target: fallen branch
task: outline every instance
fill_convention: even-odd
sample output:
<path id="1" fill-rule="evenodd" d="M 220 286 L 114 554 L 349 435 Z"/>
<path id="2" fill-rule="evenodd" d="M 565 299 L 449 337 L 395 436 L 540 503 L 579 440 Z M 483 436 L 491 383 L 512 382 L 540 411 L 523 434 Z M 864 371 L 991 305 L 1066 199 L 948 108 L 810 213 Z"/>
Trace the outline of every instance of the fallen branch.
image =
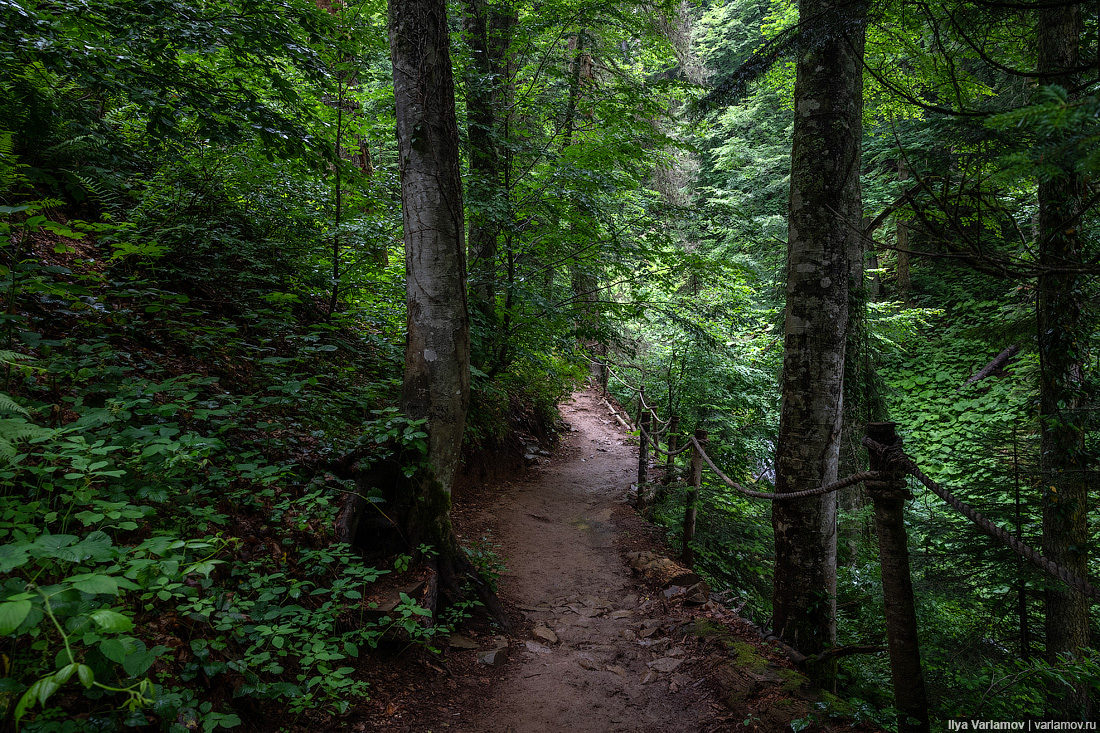
<path id="1" fill-rule="evenodd" d="M 958 392 L 964 387 L 985 379 L 1006 365 L 1006 363 L 1020 351 L 1020 345 L 1014 344 L 1005 349 L 992 360 L 988 365 L 972 376 L 957 389 Z"/>

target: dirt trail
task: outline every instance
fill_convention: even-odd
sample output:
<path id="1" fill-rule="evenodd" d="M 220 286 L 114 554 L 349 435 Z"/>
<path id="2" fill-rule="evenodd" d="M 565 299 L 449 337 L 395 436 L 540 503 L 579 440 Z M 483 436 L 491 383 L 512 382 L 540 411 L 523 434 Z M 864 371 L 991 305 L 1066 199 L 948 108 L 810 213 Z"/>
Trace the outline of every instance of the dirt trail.
<path id="1" fill-rule="evenodd" d="M 571 429 L 557 451 L 523 479 L 500 488 L 477 524 L 489 524 L 509 568 L 500 581 L 500 595 L 516 612 L 516 627 L 501 676 L 477 692 L 475 704 L 453 708 L 435 729 L 484 733 L 520 733 L 560 731 L 603 733 L 630 732 L 707 731 L 722 727 L 704 682 L 690 671 L 696 666 L 689 650 L 654 630 L 661 622 L 660 603 L 649 599 L 647 589 L 627 569 L 615 544 L 623 531 L 615 522 L 633 511 L 626 504 L 636 468 L 635 450 L 592 392 L 581 392 L 562 405 L 563 417 Z"/>

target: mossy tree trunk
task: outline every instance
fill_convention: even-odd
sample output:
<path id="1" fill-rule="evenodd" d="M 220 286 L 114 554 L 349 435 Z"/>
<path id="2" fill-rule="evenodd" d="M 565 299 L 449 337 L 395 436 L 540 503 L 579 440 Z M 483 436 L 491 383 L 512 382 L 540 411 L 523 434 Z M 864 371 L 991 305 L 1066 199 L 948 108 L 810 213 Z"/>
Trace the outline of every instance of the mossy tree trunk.
<path id="1" fill-rule="evenodd" d="M 401 403 L 404 412 L 413 419 L 425 419 L 428 449 L 425 462 L 409 480 L 401 482 L 394 503 L 394 518 L 414 555 L 423 544 L 432 546 L 441 591 L 452 596 L 459 593 L 463 576 L 478 582 L 477 575 L 457 541 L 450 521 L 451 489 L 458 465 L 469 401 L 470 377 L 470 341 L 466 286 L 464 219 L 458 135 L 445 0 L 394 0 L 389 6 L 389 30 L 396 104 L 406 262 L 407 326 L 406 360 Z"/>
<path id="2" fill-rule="evenodd" d="M 1040 363 L 1040 446 L 1043 499 L 1043 554 L 1084 578 L 1088 569 L 1088 489 L 1084 426 L 1078 407 L 1082 392 L 1082 346 L 1087 336 L 1081 301 L 1083 276 L 1070 272 L 1040 276 L 1038 283 L 1037 314 Z M 1080 226 L 1083 183 L 1073 161 L 1055 156 L 1046 163 L 1055 172 L 1038 184 L 1040 265 L 1055 268 L 1072 268 L 1081 264 Z M 1049 1 L 1038 11 L 1038 71 L 1052 74 L 1041 81 L 1072 89 L 1075 84 L 1072 71 L 1078 64 L 1081 23 L 1080 5 Z M 1078 655 L 1089 646 L 1089 600 L 1078 591 L 1060 584 L 1050 587 L 1045 594 L 1047 658 L 1054 664 L 1062 654 Z M 1059 716 L 1080 715 L 1089 700 L 1083 687 L 1078 688 L 1054 705 Z"/>
<path id="3" fill-rule="evenodd" d="M 800 0 L 799 13 L 805 28 L 797 65 L 789 215 L 787 288 L 781 418 L 776 460 L 777 492 L 793 492 L 812 488 L 836 479 L 842 418 L 846 330 L 848 321 L 851 238 L 859 236 L 862 215 L 859 177 L 860 171 L 862 96 L 862 54 L 866 21 L 866 3 L 824 0 Z M 776 556 L 773 595 L 775 632 L 805 655 L 816 654 L 835 644 L 836 542 L 836 495 L 832 494 L 816 498 L 773 504 Z"/>

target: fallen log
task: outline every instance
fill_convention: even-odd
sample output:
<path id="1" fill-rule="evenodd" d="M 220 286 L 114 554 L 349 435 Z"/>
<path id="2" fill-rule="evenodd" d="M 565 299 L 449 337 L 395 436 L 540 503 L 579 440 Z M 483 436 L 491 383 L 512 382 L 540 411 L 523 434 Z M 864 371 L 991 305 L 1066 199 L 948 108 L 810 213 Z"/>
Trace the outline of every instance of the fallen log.
<path id="1" fill-rule="evenodd" d="M 633 429 L 618 413 L 612 405 L 606 400 L 602 400 L 602 403 L 609 409 L 610 413 L 625 429 L 629 431 Z"/>
<path id="2" fill-rule="evenodd" d="M 1020 350 L 1020 345 L 1013 344 L 1005 349 L 992 360 L 988 365 L 972 376 L 958 388 L 957 392 L 964 387 L 985 379 L 1006 365 L 1008 361 L 1014 357 Z"/>

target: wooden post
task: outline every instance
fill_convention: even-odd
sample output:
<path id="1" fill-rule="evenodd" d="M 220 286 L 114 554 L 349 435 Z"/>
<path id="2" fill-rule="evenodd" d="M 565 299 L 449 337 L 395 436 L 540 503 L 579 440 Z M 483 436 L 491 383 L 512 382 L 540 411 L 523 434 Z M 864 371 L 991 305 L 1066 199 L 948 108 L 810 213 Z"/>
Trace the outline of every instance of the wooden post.
<path id="1" fill-rule="evenodd" d="M 898 719 L 898 733 L 927 733 L 929 729 L 928 705 L 919 652 L 914 597 L 909 566 L 907 539 L 903 515 L 904 501 L 912 496 L 905 485 L 905 473 L 892 468 L 885 457 L 872 452 L 870 458 L 871 470 L 891 473 L 885 480 L 865 482 L 865 486 L 874 506 L 880 561 L 891 668 Z M 901 439 L 895 434 L 896 423 L 868 423 L 867 434 L 871 439 L 885 446 L 901 446 Z"/>
<path id="2" fill-rule="evenodd" d="M 675 464 L 675 460 L 672 454 L 679 448 L 678 441 L 679 419 L 679 415 L 671 415 L 668 430 L 667 450 L 669 454 L 666 459 L 665 473 L 662 482 L 666 485 L 671 482 Z"/>
<path id="3" fill-rule="evenodd" d="M 688 490 L 683 528 L 682 557 L 683 564 L 690 568 L 693 564 L 694 556 L 691 544 L 695 536 L 698 498 L 700 490 L 703 464 L 703 458 L 700 448 L 696 447 L 692 449 L 691 466 L 691 488 Z M 706 444 L 707 432 L 698 428 L 695 432 L 695 440 L 701 446 Z"/>
<path id="4" fill-rule="evenodd" d="M 648 442 L 647 435 L 650 428 L 650 416 L 648 411 L 643 409 L 639 417 L 639 454 L 637 492 L 637 505 L 640 509 L 645 504 L 644 495 L 644 486 L 647 482 L 648 478 Z"/>

